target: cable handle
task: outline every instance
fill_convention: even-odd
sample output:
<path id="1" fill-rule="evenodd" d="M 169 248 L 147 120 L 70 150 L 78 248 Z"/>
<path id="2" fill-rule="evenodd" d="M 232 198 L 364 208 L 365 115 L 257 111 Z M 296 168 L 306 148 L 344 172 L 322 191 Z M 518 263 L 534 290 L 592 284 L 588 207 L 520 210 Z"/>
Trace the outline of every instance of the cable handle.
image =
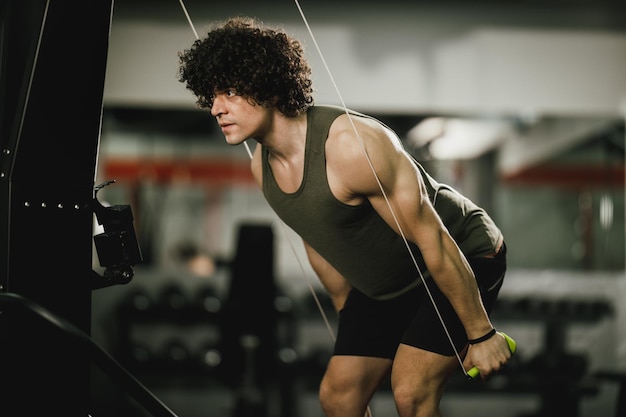
<path id="1" fill-rule="evenodd" d="M 502 332 L 496 332 L 499 334 L 504 337 L 508 344 L 510 352 L 513 354 L 516 352 L 516 348 L 517 346 L 515 340 L 506 334 Z M 474 367 L 469 370 L 468 370 L 466 374 L 469 380 L 473 380 L 480 375 L 480 373 L 477 367 Z"/>

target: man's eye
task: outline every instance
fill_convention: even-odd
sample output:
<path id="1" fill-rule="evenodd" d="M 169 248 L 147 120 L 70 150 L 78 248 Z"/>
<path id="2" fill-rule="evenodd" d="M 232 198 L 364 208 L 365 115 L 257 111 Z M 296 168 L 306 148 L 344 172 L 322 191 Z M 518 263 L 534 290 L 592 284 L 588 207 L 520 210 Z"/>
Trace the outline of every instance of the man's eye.
<path id="1" fill-rule="evenodd" d="M 228 97 L 232 97 L 236 95 L 236 91 L 233 89 L 229 89 L 225 91 L 225 93 Z"/>

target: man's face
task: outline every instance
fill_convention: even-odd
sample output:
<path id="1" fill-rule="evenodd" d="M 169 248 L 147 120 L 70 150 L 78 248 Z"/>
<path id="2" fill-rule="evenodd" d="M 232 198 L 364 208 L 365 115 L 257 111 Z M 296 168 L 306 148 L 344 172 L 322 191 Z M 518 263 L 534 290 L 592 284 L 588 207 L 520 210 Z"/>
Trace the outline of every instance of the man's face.
<path id="1" fill-rule="evenodd" d="M 257 104 L 249 98 L 237 94 L 235 90 L 231 89 L 216 91 L 211 109 L 211 113 L 216 119 L 228 144 L 233 145 L 237 145 L 250 138 L 261 139 L 265 133 L 269 125 L 269 110 L 265 107 Z"/>

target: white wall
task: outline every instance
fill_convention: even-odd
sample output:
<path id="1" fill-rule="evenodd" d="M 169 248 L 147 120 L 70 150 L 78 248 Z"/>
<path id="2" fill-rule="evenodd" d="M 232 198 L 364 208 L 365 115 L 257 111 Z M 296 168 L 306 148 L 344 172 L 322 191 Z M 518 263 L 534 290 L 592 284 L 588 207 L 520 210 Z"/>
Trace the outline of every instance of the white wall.
<path id="1" fill-rule="evenodd" d="M 365 5 L 359 9 L 333 9 L 333 14 L 324 14 L 324 7 L 309 6 L 307 20 L 331 74 L 326 69 L 305 24 L 294 6 L 288 5 L 279 13 L 234 3 L 229 6 L 208 10 L 196 6 L 188 10 L 195 28 L 201 37 L 207 23 L 234 14 L 252 13 L 270 23 L 278 24 L 303 41 L 313 68 L 318 102 L 340 103 L 340 95 L 347 105 L 368 111 L 396 113 L 414 113 L 433 112 L 481 114 L 514 114 L 531 112 L 535 114 L 620 116 L 620 102 L 626 98 L 626 35 L 623 31 L 603 30 L 601 24 L 589 27 L 578 22 L 567 24 L 567 9 L 561 12 L 562 17 L 539 10 L 520 12 L 516 20 L 511 14 L 516 10 L 508 8 L 444 10 L 414 6 L 383 9 Z M 167 19 L 162 19 L 113 14 L 104 104 L 156 107 L 193 108 L 194 99 L 175 78 L 177 70 L 177 52 L 191 45 L 196 37 L 176 1 L 172 2 Z M 536 22 L 541 15 L 546 21 Z M 550 18 L 557 27 L 550 27 Z M 588 22 L 594 21 L 590 12 Z"/>

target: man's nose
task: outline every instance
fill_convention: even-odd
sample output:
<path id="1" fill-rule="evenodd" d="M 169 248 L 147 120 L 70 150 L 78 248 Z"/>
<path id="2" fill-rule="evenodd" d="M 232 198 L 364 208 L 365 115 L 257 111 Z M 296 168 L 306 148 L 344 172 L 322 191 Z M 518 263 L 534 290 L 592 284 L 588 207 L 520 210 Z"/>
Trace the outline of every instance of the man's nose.
<path id="1" fill-rule="evenodd" d="M 211 115 L 216 117 L 221 114 L 224 113 L 223 103 L 221 98 L 219 97 L 221 96 L 215 96 L 211 108 Z"/>

